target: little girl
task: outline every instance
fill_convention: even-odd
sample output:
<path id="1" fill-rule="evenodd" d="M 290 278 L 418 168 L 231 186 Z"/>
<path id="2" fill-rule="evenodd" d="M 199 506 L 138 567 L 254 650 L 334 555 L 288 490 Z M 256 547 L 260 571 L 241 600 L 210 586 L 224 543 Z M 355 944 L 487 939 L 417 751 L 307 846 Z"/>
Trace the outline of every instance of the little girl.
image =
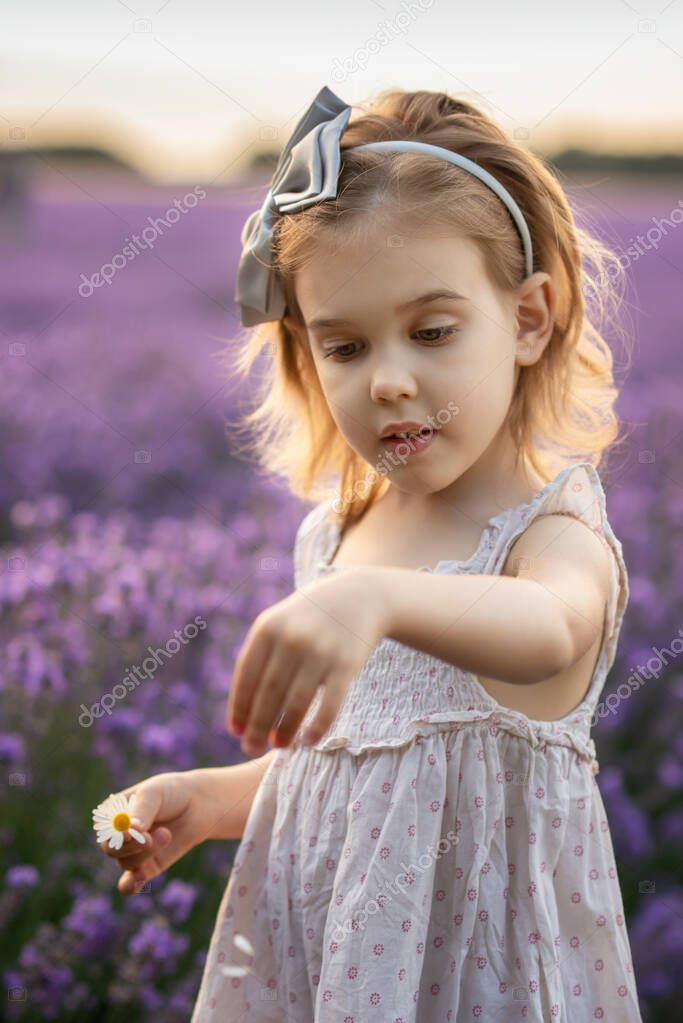
<path id="1" fill-rule="evenodd" d="M 127 838 L 117 857 L 127 871 L 120 890 L 133 891 L 132 868 L 142 883 L 203 838 L 242 836 L 213 934 L 191 1023 L 367 1023 L 437 1023 L 441 1021 L 641 1021 L 612 843 L 599 787 L 591 721 L 615 653 L 629 590 L 622 548 L 607 519 L 604 492 L 595 465 L 617 436 L 611 354 L 591 314 L 604 310 L 616 258 L 576 225 L 561 187 L 542 161 L 510 139 L 477 107 L 439 92 L 388 90 L 354 120 L 347 104 L 324 86 L 298 123 L 280 158 L 266 200 L 244 225 L 236 291 L 243 327 L 255 328 L 236 364 L 245 373 L 265 347 L 272 358 L 258 406 L 249 418 L 261 464 L 287 478 L 293 494 L 318 501 L 299 526 L 294 546 L 294 593 L 256 618 L 237 660 L 229 698 L 228 721 L 248 752 L 262 752 L 268 738 L 276 748 L 245 764 L 153 778 L 132 789 L 146 849 Z M 150 863 L 156 833 L 170 847 Z M 331 471 L 339 485 L 316 484 Z"/>

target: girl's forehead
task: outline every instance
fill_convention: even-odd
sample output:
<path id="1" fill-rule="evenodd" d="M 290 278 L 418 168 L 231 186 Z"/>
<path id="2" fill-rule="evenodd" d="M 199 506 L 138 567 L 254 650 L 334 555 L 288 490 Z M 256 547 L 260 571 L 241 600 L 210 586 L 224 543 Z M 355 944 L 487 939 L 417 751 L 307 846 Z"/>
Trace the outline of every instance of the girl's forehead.
<path id="1" fill-rule="evenodd" d="M 386 290 L 400 294 L 408 288 L 411 294 L 432 289 L 451 287 L 460 292 L 467 288 L 472 289 L 485 270 L 477 245 L 469 239 L 443 230 L 439 231 L 384 234 L 376 230 L 340 245 L 329 239 L 317 241 L 310 257 L 295 275 L 295 289 L 300 306 L 318 306 L 322 296 L 329 297 L 327 304 L 338 304 L 339 300 L 370 288 Z"/>
<path id="2" fill-rule="evenodd" d="M 311 261 L 321 258 L 330 259 L 347 259 L 351 256 L 360 258 L 385 249 L 393 250 L 420 248 L 436 242 L 441 243 L 454 252 L 469 256 L 473 249 L 479 248 L 475 242 L 464 234 L 446 225 L 417 226 L 397 218 L 386 222 L 353 225 L 346 228 L 338 227 L 331 232 L 322 232 L 311 246 Z"/>

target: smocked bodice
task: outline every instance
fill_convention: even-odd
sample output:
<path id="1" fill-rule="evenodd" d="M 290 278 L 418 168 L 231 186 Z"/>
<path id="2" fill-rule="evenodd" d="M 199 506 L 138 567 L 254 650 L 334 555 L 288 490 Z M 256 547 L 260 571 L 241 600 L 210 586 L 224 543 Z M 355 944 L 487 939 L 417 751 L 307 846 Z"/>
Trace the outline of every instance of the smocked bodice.
<path id="1" fill-rule="evenodd" d="M 620 544 L 607 519 L 605 495 L 598 474 L 591 463 L 583 462 L 564 468 L 529 501 L 506 510 L 488 520 L 475 553 L 467 560 L 441 560 L 432 568 L 423 565 L 420 571 L 500 575 L 511 546 L 537 515 L 566 514 L 578 518 L 598 534 L 611 551 L 612 577 L 602 643 L 586 697 L 570 712 L 556 721 L 536 720 L 498 703 L 489 695 L 474 674 L 390 638 L 381 639 L 351 683 L 334 723 L 313 749 L 328 750 L 343 747 L 354 753 L 376 746 L 397 747 L 428 731 L 484 720 L 493 731 L 502 728 L 528 741 L 537 750 L 548 744 L 569 747 L 596 767 L 594 743 L 590 735 L 591 721 L 608 672 L 613 663 L 621 625 L 629 594 L 627 572 Z M 294 552 L 294 582 L 297 587 L 345 568 L 329 564 L 339 544 L 339 529 L 333 511 L 334 496 L 311 510 L 298 528 Z M 296 738 L 313 717 L 319 704 L 320 691 L 310 706 Z"/>

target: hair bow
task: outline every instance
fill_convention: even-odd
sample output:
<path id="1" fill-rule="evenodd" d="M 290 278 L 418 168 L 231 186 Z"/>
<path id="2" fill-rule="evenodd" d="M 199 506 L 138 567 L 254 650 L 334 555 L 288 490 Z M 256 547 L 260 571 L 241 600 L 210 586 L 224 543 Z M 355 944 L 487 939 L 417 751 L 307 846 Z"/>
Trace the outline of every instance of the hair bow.
<path id="1" fill-rule="evenodd" d="M 325 86 L 318 93 L 298 123 L 280 155 L 270 187 L 261 208 L 252 212 L 244 224 L 240 238 L 242 249 L 237 271 L 234 298 L 240 309 L 242 325 L 246 327 L 282 318 L 286 309 L 286 302 L 279 276 L 272 265 L 273 250 L 272 235 L 278 217 L 285 213 L 296 212 L 337 194 L 337 181 L 341 162 L 340 139 L 353 109 Z"/>

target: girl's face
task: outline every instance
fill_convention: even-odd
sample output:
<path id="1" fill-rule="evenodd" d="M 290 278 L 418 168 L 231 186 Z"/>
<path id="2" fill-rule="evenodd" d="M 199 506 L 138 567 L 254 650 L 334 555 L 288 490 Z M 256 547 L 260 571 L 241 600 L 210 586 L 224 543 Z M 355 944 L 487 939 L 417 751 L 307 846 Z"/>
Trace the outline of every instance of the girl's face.
<path id="1" fill-rule="evenodd" d="M 507 482 L 514 450 L 505 426 L 519 371 L 518 363 L 536 362 L 552 331 L 548 274 L 533 274 L 515 293 L 502 294 L 489 282 L 478 245 L 461 236 L 401 236 L 373 230 L 360 246 L 338 249 L 318 245 L 315 257 L 296 276 L 296 293 L 320 384 L 335 422 L 350 446 L 373 467 L 383 466 L 393 486 L 404 493 L 426 496 L 449 487 L 470 471 L 468 480 L 494 478 L 502 472 Z M 422 451 L 408 441 L 396 449 L 379 436 L 388 424 L 408 420 L 433 427 L 422 432 L 432 440 Z M 462 482 L 454 491 L 465 497 Z"/>

